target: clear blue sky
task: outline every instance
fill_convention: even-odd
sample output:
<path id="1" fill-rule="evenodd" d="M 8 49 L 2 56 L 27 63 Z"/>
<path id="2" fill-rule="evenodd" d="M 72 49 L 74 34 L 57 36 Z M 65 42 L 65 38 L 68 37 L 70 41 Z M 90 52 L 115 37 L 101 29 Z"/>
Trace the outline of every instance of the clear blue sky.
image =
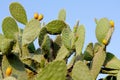
<path id="1" fill-rule="evenodd" d="M 16 1 L 20 3 L 25 7 L 29 21 L 32 18 L 34 13 L 36 12 L 44 14 L 44 18 L 43 21 L 47 23 L 48 22 L 52 20 L 57 19 L 57 17 L 59 10 L 63 8 L 66 9 L 67 14 L 67 18 L 66 21 L 71 27 L 72 28 L 78 19 L 79 21 L 80 19 L 80 24 L 84 24 L 86 29 L 86 37 L 84 49 L 88 43 L 91 42 L 97 42 L 95 35 L 95 31 L 96 25 L 94 21 L 94 17 L 95 18 L 99 19 L 105 17 L 109 19 L 110 20 L 114 20 L 115 24 L 115 30 L 112 37 L 111 42 L 107 48 L 107 52 L 108 51 L 113 53 L 120 59 L 120 25 L 120 0 L 86 0 L 1 0 L 0 5 L 0 25 L 2 24 L 2 20 L 7 16 L 10 16 L 9 9 L 9 4 L 12 2 L 16 2 Z M 23 27 L 23 25 L 18 25 L 21 27 Z M 0 28 L 0 32 L 2 32 L 1 30 Z"/>

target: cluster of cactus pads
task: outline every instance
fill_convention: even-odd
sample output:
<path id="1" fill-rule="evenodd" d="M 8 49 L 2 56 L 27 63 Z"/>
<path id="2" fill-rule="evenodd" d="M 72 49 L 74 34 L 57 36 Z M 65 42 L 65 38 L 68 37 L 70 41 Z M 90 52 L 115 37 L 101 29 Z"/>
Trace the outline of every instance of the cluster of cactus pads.
<path id="1" fill-rule="evenodd" d="M 79 25 L 79 22 L 76 23 L 73 29 L 74 30 L 71 30 L 69 25 L 65 22 L 66 17 L 66 13 L 64 9 L 60 10 L 59 14 L 58 15 L 58 19 L 51 21 L 50 22 L 46 24 L 40 21 L 43 17 L 42 15 L 41 18 L 37 19 L 36 13 L 33 18 L 34 19 L 32 19 L 28 21 L 25 9 L 22 5 L 16 2 L 14 2 L 10 4 L 9 8 L 11 16 L 4 18 L 2 24 L 2 28 L 3 34 L 0 34 L 0 80 L 53 80 L 96 80 L 97 76 L 100 74 L 106 74 L 108 75 L 104 78 L 99 79 L 102 80 L 120 80 L 120 60 L 118 59 L 111 53 L 106 50 L 107 47 L 110 42 L 111 37 L 114 30 L 114 22 L 105 18 L 103 18 L 99 20 L 95 20 L 96 24 L 96 37 L 98 41 L 99 42 L 93 43 L 89 43 L 86 48 L 84 52 L 82 51 L 84 43 L 85 37 L 85 30 L 84 25 Z M 35 50 L 34 42 L 37 38 L 38 40 L 39 48 Z M 23 29 L 19 27 L 18 28 L 17 21 L 26 26 Z M 55 39 L 50 38 L 50 35 L 55 35 Z M 72 56 L 73 56 L 71 60 L 68 59 Z"/>

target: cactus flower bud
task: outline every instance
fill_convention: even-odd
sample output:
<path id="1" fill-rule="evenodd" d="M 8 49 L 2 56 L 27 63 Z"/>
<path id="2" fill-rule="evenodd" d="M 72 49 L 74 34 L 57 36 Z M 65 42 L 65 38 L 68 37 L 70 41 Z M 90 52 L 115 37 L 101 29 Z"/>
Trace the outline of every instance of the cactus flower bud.
<path id="1" fill-rule="evenodd" d="M 105 39 L 101 42 L 105 45 L 107 45 L 107 43 L 108 43 L 106 39 Z"/>
<path id="2" fill-rule="evenodd" d="M 12 68 L 10 67 L 9 66 L 6 70 L 6 74 L 5 72 L 6 76 L 10 76 L 12 72 Z"/>
<path id="3" fill-rule="evenodd" d="M 114 27 L 114 21 L 110 20 L 110 23 L 111 27 Z"/>
<path id="4" fill-rule="evenodd" d="M 41 13 L 38 17 L 38 19 L 40 22 L 43 18 L 43 15 Z"/>
<path id="5" fill-rule="evenodd" d="M 34 13 L 34 18 L 37 19 L 38 19 L 38 15 L 39 17 L 38 13 Z"/>

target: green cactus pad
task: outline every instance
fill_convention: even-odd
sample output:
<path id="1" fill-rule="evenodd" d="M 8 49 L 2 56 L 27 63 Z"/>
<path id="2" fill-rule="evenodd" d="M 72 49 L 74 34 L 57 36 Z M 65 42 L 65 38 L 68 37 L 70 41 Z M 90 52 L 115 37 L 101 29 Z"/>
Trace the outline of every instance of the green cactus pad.
<path id="1" fill-rule="evenodd" d="M 47 32 L 50 34 L 56 35 L 54 34 L 60 34 L 65 27 L 67 27 L 67 25 L 64 21 L 60 20 L 54 20 L 50 22 L 46 25 Z"/>
<path id="2" fill-rule="evenodd" d="M 27 76 L 26 78 L 27 75 L 23 64 L 16 55 L 12 54 L 11 54 L 7 56 L 3 56 L 2 64 L 2 68 L 3 74 L 5 77 L 5 72 L 8 67 L 11 67 L 12 69 L 11 77 L 12 76 L 16 78 L 18 79 L 16 80 L 27 80 Z"/>
<path id="3" fill-rule="evenodd" d="M 70 53 L 67 48 L 63 45 L 62 45 L 57 54 L 56 60 L 62 60 L 66 58 Z"/>
<path id="4" fill-rule="evenodd" d="M 89 43 L 84 53 L 84 59 L 88 61 L 91 61 L 92 60 L 94 55 L 93 50 L 93 43 Z"/>
<path id="5" fill-rule="evenodd" d="M 56 55 L 62 45 L 62 42 L 61 35 L 57 35 L 56 38 L 53 43 L 53 52 L 56 57 Z"/>
<path id="6" fill-rule="evenodd" d="M 82 61 L 77 61 L 79 62 L 76 62 L 73 68 L 72 72 L 72 76 L 73 80 L 93 80 L 93 79 L 88 68 Z"/>
<path id="7" fill-rule="evenodd" d="M 76 40 L 75 44 L 76 54 L 79 55 L 81 54 L 84 43 L 85 37 L 85 29 L 83 25 L 80 25 L 77 30 L 76 35 L 75 35 L 77 39 Z"/>
<path id="8" fill-rule="evenodd" d="M 44 38 L 43 42 L 41 46 L 41 48 L 43 52 L 44 53 L 49 55 L 50 53 L 51 41 L 49 36 L 47 35 L 45 35 Z"/>
<path id="9" fill-rule="evenodd" d="M 59 12 L 58 17 L 59 20 L 61 20 L 65 21 L 66 19 L 66 13 L 65 9 L 61 9 Z"/>
<path id="10" fill-rule="evenodd" d="M 65 28 L 64 28 L 62 32 L 62 42 L 65 46 L 66 48 L 70 50 L 71 48 L 72 50 L 72 41 L 71 41 L 73 38 L 72 32 L 69 27 Z"/>
<path id="11" fill-rule="evenodd" d="M 65 46 L 66 48 L 70 50 L 71 49 L 73 48 L 74 44 L 74 38 L 75 40 L 74 34 L 70 29 L 69 27 L 65 28 L 64 28 L 62 32 L 62 42 Z"/>
<path id="12" fill-rule="evenodd" d="M 23 24 L 26 24 L 27 23 L 27 19 L 26 12 L 24 8 L 20 3 L 14 2 L 10 4 L 9 9 L 12 16 L 19 22 Z"/>
<path id="13" fill-rule="evenodd" d="M 67 69 L 66 64 L 64 61 L 54 61 L 50 63 L 40 72 L 35 80 L 66 80 Z"/>
<path id="14" fill-rule="evenodd" d="M 120 70 L 120 60 L 113 55 L 112 53 L 108 52 L 107 51 L 106 59 L 104 64 L 105 68 L 116 69 Z"/>
<path id="15" fill-rule="evenodd" d="M 22 40 L 22 44 L 23 46 L 26 45 L 30 44 L 33 40 L 34 41 L 39 34 L 40 30 L 40 22 L 38 20 L 34 19 L 31 19 L 33 20 L 29 20 L 31 21 L 27 23 L 23 32 Z"/>
<path id="16" fill-rule="evenodd" d="M 103 39 L 105 39 L 106 36 L 110 28 L 111 27 L 108 19 L 107 18 L 103 18 L 101 19 L 97 22 L 96 29 L 96 37 L 99 42 L 102 43 Z"/>
<path id="17" fill-rule="evenodd" d="M 40 33 L 38 39 L 39 46 L 41 46 L 42 43 L 44 39 L 44 37 L 47 33 L 46 27 L 42 27 L 40 31 Z"/>
<path id="18" fill-rule="evenodd" d="M 96 53 L 95 53 L 92 63 L 91 69 L 91 73 L 94 78 L 95 79 L 96 79 L 100 71 L 102 66 L 104 63 L 106 55 L 105 51 L 103 51 L 103 47 L 100 47 L 98 52 Z"/>
<path id="19" fill-rule="evenodd" d="M 6 38 L 15 39 L 16 39 L 16 35 L 17 35 L 19 31 L 18 26 L 16 22 L 13 18 L 9 17 L 7 17 L 3 20 L 2 25 L 2 30 Z"/>

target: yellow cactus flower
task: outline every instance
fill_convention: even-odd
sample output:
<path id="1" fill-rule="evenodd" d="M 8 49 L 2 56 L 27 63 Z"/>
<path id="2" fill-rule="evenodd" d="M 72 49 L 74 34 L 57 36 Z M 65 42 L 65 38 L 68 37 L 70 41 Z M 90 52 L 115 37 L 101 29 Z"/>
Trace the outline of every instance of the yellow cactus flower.
<path id="1" fill-rule="evenodd" d="M 38 13 L 34 13 L 34 18 L 37 19 L 38 19 L 39 16 Z"/>
<path id="2" fill-rule="evenodd" d="M 6 70 L 5 74 L 7 75 L 5 76 L 10 76 L 12 72 L 12 68 L 10 67 L 9 66 Z"/>
<path id="3" fill-rule="evenodd" d="M 105 45 L 107 45 L 107 43 L 108 43 L 106 39 L 105 39 L 101 42 Z"/>
<path id="4" fill-rule="evenodd" d="M 40 22 L 43 18 L 43 15 L 41 13 L 38 17 L 38 19 Z"/>
<path id="5" fill-rule="evenodd" d="M 110 20 L 110 23 L 111 27 L 114 27 L 114 21 Z"/>

